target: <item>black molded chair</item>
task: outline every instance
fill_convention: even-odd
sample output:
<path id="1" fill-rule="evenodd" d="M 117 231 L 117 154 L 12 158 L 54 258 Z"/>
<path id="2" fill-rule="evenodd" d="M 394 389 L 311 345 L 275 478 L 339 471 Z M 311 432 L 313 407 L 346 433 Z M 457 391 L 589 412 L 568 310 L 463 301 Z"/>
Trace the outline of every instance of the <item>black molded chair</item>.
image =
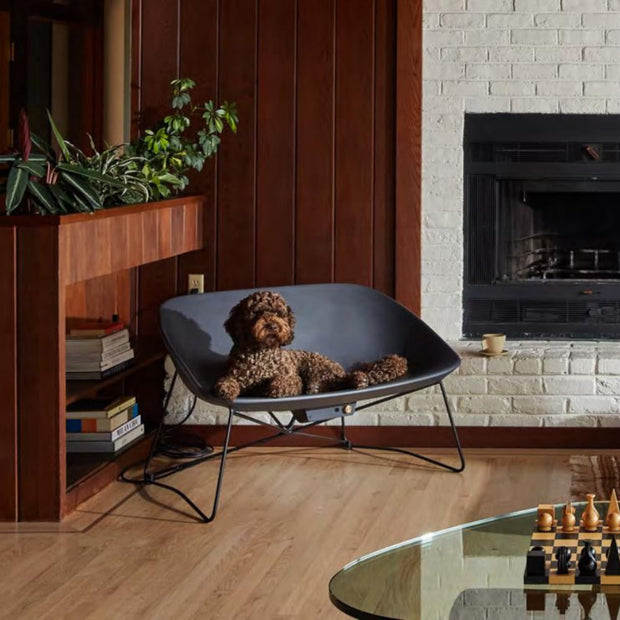
<path id="1" fill-rule="evenodd" d="M 292 348 L 319 352 L 339 362 L 347 369 L 358 362 L 371 361 L 393 352 L 405 356 L 409 363 L 409 373 L 398 380 L 358 390 L 348 390 L 278 399 L 241 397 L 231 403 L 218 400 L 211 391 L 215 381 L 224 372 L 232 343 L 223 326 L 231 308 L 244 297 L 259 289 L 237 290 L 176 297 L 164 303 L 160 312 L 162 336 L 176 370 L 166 401 L 166 408 L 178 375 L 194 396 L 194 406 L 197 398 L 228 408 L 228 419 L 223 450 L 153 472 L 149 468 L 164 427 L 162 423 L 151 448 L 151 453 L 144 467 L 144 477 L 138 480 L 122 476 L 125 481 L 162 486 L 181 496 L 205 522 L 213 521 L 217 511 L 227 454 L 286 435 L 298 434 L 327 439 L 323 436 L 307 433 L 307 429 L 334 418 L 341 418 L 340 436 L 332 441 L 345 447 L 401 452 L 454 472 L 463 471 L 465 464 L 458 436 L 442 380 L 459 366 L 460 358 L 437 334 L 415 315 L 392 299 L 373 289 L 352 284 L 319 284 L 278 287 L 268 289 L 281 293 L 295 312 L 297 320 Z M 347 438 L 345 420 L 354 412 L 439 383 L 461 464 L 454 466 L 399 448 L 354 444 Z M 176 472 L 220 456 L 220 466 L 212 512 L 207 516 L 180 490 L 158 481 Z M 269 426 L 275 433 L 261 439 L 229 448 L 232 423 L 235 416 L 259 424 Z M 251 416 L 252 412 L 269 412 L 271 424 Z M 284 422 L 275 412 L 292 412 L 291 420 Z M 361 400 L 372 402 L 357 406 Z"/>

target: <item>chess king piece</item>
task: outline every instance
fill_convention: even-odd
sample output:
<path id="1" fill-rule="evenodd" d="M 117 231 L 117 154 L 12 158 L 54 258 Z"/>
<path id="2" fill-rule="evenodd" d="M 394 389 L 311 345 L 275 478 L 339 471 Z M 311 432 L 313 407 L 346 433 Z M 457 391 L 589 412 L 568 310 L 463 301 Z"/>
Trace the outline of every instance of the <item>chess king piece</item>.
<path id="1" fill-rule="evenodd" d="M 607 557 L 607 561 L 605 573 L 607 575 L 620 575 L 620 557 L 619 557 L 617 544 L 615 536 L 612 535 L 611 543 L 606 553 Z"/>
<path id="2" fill-rule="evenodd" d="M 615 489 L 612 489 L 612 491 L 605 520 L 605 524 L 609 526 L 609 520 L 612 514 L 617 513 L 615 514 L 620 514 L 620 507 L 619 507 L 616 494 Z"/>
<path id="3" fill-rule="evenodd" d="M 575 508 L 570 501 L 563 507 L 562 524 L 562 532 L 572 532 L 574 528 L 576 522 L 575 515 Z"/>
<path id="4" fill-rule="evenodd" d="M 557 574 L 568 574 L 570 565 L 571 552 L 569 548 L 565 546 L 559 546 L 555 555 L 557 563 Z"/>
<path id="5" fill-rule="evenodd" d="M 584 541 L 584 546 L 579 557 L 578 565 L 580 576 L 594 576 L 596 573 L 597 564 L 596 557 L 596 553 L 590 542 L 591 541 Z"/>
<path id="6" fill-rule="evenodd" d="M 596 531 L 599 525 L 600 520 L 600 516 L 594 505 L 595 494 L 587 494 L 586 496 L 588 503 L 582 515 L 582 523 L 584 531 L 592 532 Z"/>

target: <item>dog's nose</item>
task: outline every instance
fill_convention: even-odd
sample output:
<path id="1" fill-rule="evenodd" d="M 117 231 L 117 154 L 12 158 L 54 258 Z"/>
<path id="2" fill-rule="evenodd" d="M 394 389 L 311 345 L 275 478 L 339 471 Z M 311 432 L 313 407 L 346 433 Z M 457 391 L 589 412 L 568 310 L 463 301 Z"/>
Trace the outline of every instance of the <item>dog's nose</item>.
<path id="1" fill-rule="evenodd" d="M 276 323 L 270 322 L 267 324 L 267 328 L 270 330 L 275 330 L 277 326 L 276 327 Z"/>

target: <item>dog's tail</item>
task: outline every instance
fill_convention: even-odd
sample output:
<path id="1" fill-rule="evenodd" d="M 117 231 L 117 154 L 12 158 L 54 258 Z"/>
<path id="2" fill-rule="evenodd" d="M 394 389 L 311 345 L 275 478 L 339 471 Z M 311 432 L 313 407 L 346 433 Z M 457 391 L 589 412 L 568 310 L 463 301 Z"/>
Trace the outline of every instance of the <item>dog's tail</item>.
<path id="1" fill-rule="evenodd" d="M 373 362 L 358 364 L 350 374 L 352 383 L 352 387 L 359 389 L 373 385 L 384 383 L 394 380 L 406 374 L 408 370 L 408 363 L 406 358 L 395 354 L 391 354 Z"/>

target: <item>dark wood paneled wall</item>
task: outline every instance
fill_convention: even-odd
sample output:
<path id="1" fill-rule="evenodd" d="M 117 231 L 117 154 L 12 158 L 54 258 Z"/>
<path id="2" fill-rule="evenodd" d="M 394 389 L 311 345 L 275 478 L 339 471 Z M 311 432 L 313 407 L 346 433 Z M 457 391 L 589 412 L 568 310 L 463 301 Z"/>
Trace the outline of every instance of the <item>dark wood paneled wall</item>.
<path id="1" fill-rule="evenodd" d="M 160 296 L 184 290 L 187 272 L 205 273 L 208 290 L 332 281 L 360 283 L 396 295 L 397 225 L 397 49 L 419 62 L 415 51 L 420 45 L 420 0 L 133 0 L 133 131 L 139 132 L 164 113 L 169 81 L 178 76 L 191 77 L 199 84 L 193 93 L 196 101 L 209 99 L 237 101 L 241 121 L 237 135 L 225 134 L 217 161 L 209 161 L 202 173 L 193 175 L 191 191 L 205 194 L 207 206 L 204 221 L 206 249 L 180 258 L 173 264 L 160 263 L 141 272 L 140 281 L 161 281 Z M 405 216 L 406 260 L 419 260 L 419 232 L 409 225 L 419 219 L 419 196 L 401 196 Z M 405 289 L 419 289 L 419 265 L 401 265 L 401 274 L 412 273 L 400 296 L 414 307 L 420 300 Z M 403 10 L 414 16 L 411 30 L 397 46 L 397 14 Z M 419 95 L 403 103 L 407 125 L 420 119 Z M 399 65 L 407 86 L 399 91 L 410 98 L 410 67 Z M 419 148 L 409 165 L 401 168 L 419 177 Z M 419 178 L 411 186 L 419 195 Z M 403 150 L 416 141 L 402 142 Z"/>

